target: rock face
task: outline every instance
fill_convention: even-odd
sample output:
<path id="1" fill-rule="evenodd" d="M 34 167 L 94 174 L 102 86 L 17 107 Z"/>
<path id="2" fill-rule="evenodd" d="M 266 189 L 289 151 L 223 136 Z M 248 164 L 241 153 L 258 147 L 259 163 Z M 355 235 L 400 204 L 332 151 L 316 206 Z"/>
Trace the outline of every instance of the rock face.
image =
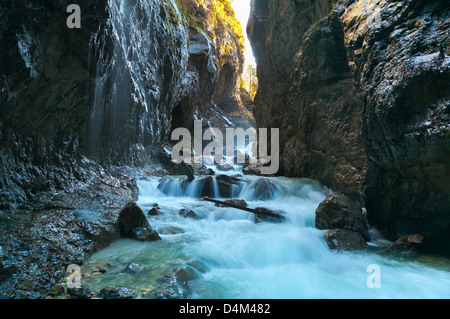
<path id="1" fill-rule="evenodd" d="M 258 127 L 280 127 L 281 167 L 280 174 L 314 178 L 336 191 L 343 193 L 367 209 L 369 222 L 377 227 L 387 238 L 394 240 L 406 234 L 421 233 L 426 235 L 428 244 L 434 247 L 441 245 L 448 248 L 450 244 L 448 236 L 450 224 L 449 135 L 448 90 L 449 78 L 449 48 L 446 34 L 449 28 L 449 13 L 443 1 L 330 1 L 277 1 L 253 0 L 251 18 L 247 29 L 258 64 L 259 89 L 256 97 L 255 116 Z"/>
<path id="2" fill-rule="evenodd" d="M 211 106 L 223 112 L 241 112 L 239 80 L 243 67 L 243 38 L 241 29 L 228 2 L 137 0 L 131 5 L 119 0 L 79 1 L 83 23 L 81 29 L 66 28 L 67 4 L 54 0 L 33 2 L 33 6 L 1 0 L 0 35 L 3 44 L 0 50 L 0 102 L 1 106 L 0 133 L 1 148 L 0 183 L 0 208 L 9 209 L 17 202 L 28 200 L 40 192 L 54 188 L 63 189 L 75 182 L 89 178 L 90 174 L 87 159 L 98 161 L 103 166 L 124 164 L 140 167 L 152 162 L 160 150 L 160 146 L 169 141 L 172 128 L 192 126 L 195 111 L 207 112 Z"/>
<path id="3" fill-rule="evenodd" d="M 64 264 L 82 264 L 90 254 L 118 239 L 117 217 L 123 206 L 138 195 L 134 176 L 140 168 L 151 171 L 158 154 L 174 127 L 191 125 L 197 110 L 207 112 L 211 106 L 220 117 L 227 110 L 239 109 L 238 81 L 243 62 L 241 41 L 242 35 L 236 27 L 234 15 L 222 1 L 213 4 L 215 11 L 211 11 L 211 5 L 199 1 L 139 0 L 130 2 L 115 0 L 77 0 L 81 10 L 82 29 L 70 29 L 66 27 L 68 1 L 50 0 L 20 1 L 0 0 L 0 188 L 0 243 L 2 252 L 0 298 L 42 298 L 64 275 Z M 135 235 L 153 238 L 154 233 L 135 228 Z M 194 11 L 187 7 L 195 2 Z"/>

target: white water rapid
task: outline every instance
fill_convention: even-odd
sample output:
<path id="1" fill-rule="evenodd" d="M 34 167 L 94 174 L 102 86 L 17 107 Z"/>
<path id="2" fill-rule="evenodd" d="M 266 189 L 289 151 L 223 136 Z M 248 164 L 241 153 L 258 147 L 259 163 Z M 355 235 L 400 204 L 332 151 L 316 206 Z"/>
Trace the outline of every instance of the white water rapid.
<path id="1" fill-rule="evenodd" d="M 161 241 L 144 243 L 122 239 L 94 255 L 82 269 L 88 273 L 96 266 L 109 265 L 105 274 L 90 275 L 85 279 L 92 290 L 99 290 L 107 286 L 126 287 L 150 292 L 156 289 L 165 290 L 170 282 L 184 298 L 218 299 L 222 298 L 281 299 L 304 298 L 450 298 L 450 276 L 448 260 L 429 257 L 409 258 L 383 255 L 375 252 L 376 248 L 369 245 L 369 249 L 355 252 L 334 252 L 329 249 L 323 237 L 324 232 L 314 228 L 315 209 L 326 196 L 323 186 L 308 179 L 276 178 L 266 178 L 273 185 L 267 193 L 255 192 L 254 184 L 263 177 L 249 176 L 240 177 L 242 183 L 233 190 L 233 197 L 246 200 L 250 208 L 265 207 L 286 212 L 288 218 L 283 223 L 255 222 L 251 213 L 231 208 L 217 207 L 212 203 L 199 200 L 202 184 L 199 177 L 189 185 L 184 176 L 144 178 L 138 182 L 140 193 L 138 203 L 146 214 L 157 202 L 163 214 L 149 217 L 150 225 L 160 233 Z M 123 271 L 129 262 L 138 263 L 145 267 L 143 271 L 131 274 Z M 379 288 L 373 286 L 369 278 L 372 274 L 370 264 L 379 267 Z M 192 209 L 200 219 L 184 218 L 178 214 L 181 208 Z M 215 183 L 214 194 L 219 196 Z M 238 172 L 231 171 L 225 174 L 232 175 Z"/>

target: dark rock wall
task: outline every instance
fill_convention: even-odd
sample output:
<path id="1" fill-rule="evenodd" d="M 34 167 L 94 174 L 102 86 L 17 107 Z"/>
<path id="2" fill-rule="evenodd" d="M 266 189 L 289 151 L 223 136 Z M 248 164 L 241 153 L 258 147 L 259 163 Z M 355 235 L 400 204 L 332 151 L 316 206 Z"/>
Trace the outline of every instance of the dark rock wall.
<path id="1" fill-rule="evenodd" d="M 70 29 L 66 27 L 68 1 L 12 1 L 0 0 L 0 103 L 1 107 L 0 132 L 0 206 L 7 209 L 14 203 L 29 199 L 41 191 L 67 187 L 67 183 L 91 178 L 89 160 L 94 160 L 105 167 L 112 165 L 128 165 L 141 167 L 152 163 L 162 144 L 168 141 L 173 126 L 191 126 L 195 110 L 206 110 L 212 105 L 217 105 L 225 110 L 238 110 L 241 104 L 239 96 L 239 78 L 243 63 L 242 32 L 227 28 L 236 21 L 232 11 L 222 10 L 220 16 L 211 8 L 202 11 L 202 15 L 189 13 L 182 1 L 136 0 L 131 1 L 105 0 L 100 1 L 86 0 L 78 1 L 81 11 L 81 29 Z M 215 27 L 210 33 L 199 34 L 202 25 Z"/>
<path id="2" fill-rule="evenodd" d="M 0 54 L 0 114 L 1 163 L 0 168 L 0 202 L 4 208 L 17 201 L 21 201 L 42 190 L 55 186 L 79 173 L 75 155 L 79 150 L 81 133 L 89 119 L 91 105 L 95 63 L 90 62 L 89 45 L 92 32 L 96 31 L 101 19 L 106 19 L 103 2 L 103 7 L 100 0 L 96 6 L 94 1 L 79 1 L 83 9 L 83 29 L 71 30 L 66 27 L 66 4 L 60 1 L 5 1 L 0 1 L 0 35 L 1 39 Z"/>
<path id="3" fill-rule="evenodd" d="M 275 1 L 253 0 L 251 20 L 247 29 L 257 57 L 260 88 L 256 97 L 255 116 L 258 127 L 280 127 L 282 173 L 291 176 L 303 176 L 317 179 L 334 190 L 344 193 L 366 207 L 370 223 L 381 230 L 388 238 L 395 239 L 404 234 L 423 233 L 436 245 L 446 240 L 450 226 L 449 149 L 449 50 L 448 46 L 449 6 L 445 1 L 332 1 Z"/>

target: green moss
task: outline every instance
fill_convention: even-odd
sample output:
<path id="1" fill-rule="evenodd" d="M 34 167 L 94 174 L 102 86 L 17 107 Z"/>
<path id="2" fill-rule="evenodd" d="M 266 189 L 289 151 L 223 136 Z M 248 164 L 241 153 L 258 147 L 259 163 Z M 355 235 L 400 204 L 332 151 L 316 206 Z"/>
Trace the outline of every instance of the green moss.
<path id="1" fill-rule="evenodd" d="M 175 41 L 172 29 L 172 24 L 179 24 L 180 22 L 179 18 L 175 10 L 172 6 L 169 0 L 161 0 L 161 8 L 164 10 L 166 22 L 168 26 L 169 31 L 171 38 L 172 47 L 174 50 L 176 54 L 177 50 L 177 49 L 175 45 Z"/>

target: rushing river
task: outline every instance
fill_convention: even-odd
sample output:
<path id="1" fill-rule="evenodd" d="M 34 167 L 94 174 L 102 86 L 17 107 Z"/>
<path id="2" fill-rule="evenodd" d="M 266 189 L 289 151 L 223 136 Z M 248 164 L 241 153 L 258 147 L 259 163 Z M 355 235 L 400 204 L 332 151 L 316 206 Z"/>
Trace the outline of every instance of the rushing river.
<path id="1" fill-rule="evenodd" d="M 450 298 L 450 267 L 447 259 L 422 257 L 408 258 L 382 255 L 375 252 L 376 248 L 372 242 L 367 250 L 352 252 L 334 252 L 329 249 L 323 237 L 324 231 L 314 228 L 315 209 L 326 196 L 326 190 L 318 183 L 307 179 L 277 178 L 265 178 L 276 186 L 263 196 L 255 191 L 255 185 L 261 177 L 243 175 L 241 185 L 233 190 L 235 198 L 245 199 L 250 208 L 261 207 L 284 211 L 288 218 L 282 223 L 254 222 L 253 214 L 232 208 L 217 207 L 212 203 L 199 200 L 201 184 L 196 180 L 186 187 L 185 176 L 166 178 L 154 177 L 141 179 L 138 183 L 140 191 L 138 203 L 146 214 L 157 203 L 162 214 L 157 216 L 149 216 L 150 225 L 161 235 L 162 241 L 141 243 L 133 240 L 121 239 L 93 256 L 83 267 L 83 271 L 89 275 L 83 279 L 95 293 L 107 286 L 126 287 L 142 291 L 163 290 L 176 278 L 175 285 L 184 298 L 217 299 L 221 298 L 280 299 L 303 298 Z M 123 272 L 129 262 L 141 264 L 145 269 L 137 273 Z M 193 210 L 200 218 L 196 219 L 181 217 L 179 212 L 183 207 Z M 374 264 L 378 271 L 377 276 L 379 287 L 373 285 L 372 277 Z M 100 266 L 106 269 L 106 273 L 90 272 Z"/>

